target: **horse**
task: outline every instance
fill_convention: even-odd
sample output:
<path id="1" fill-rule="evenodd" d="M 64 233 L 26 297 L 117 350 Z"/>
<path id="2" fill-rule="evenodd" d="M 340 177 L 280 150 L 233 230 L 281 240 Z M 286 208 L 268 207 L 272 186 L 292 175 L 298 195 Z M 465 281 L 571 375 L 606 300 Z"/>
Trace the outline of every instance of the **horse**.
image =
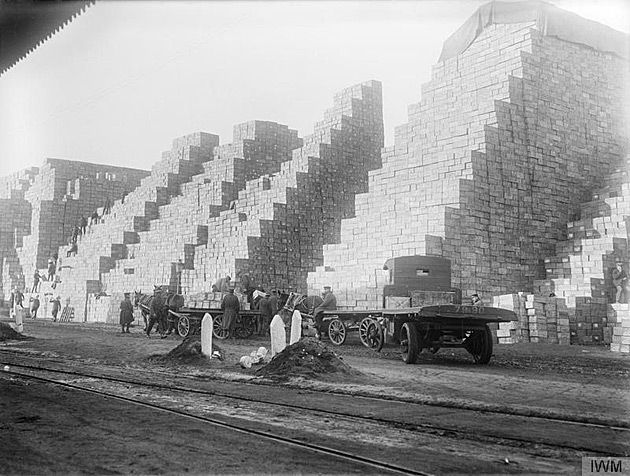
<path id="1" fill-rule="evenodd" d="M 184 297 L 168 290 L 167 286 L 154 286 L 154 294 L 150 295 L 138 291 L 134 291 L 134 306 L 140 308 L 145 325 L 144 330 L 148 329 L 150 314 L 151 316 L 151 308 L 156 292 L 163 298 L 164 305 L 161 311 L 162 316 L 158 320 L 157 332 L 164 337 L 169 334 L 174 330 L 174 320 L 170 317 L 169 310 L 178 311 L 184 304 Z"/>
<path id="2" fill-rule="evenodd" d="M 134 291 L 134 307 L 139 308 L 141 312 L 144 322 L 144 331 L 146 331 L 148 327 L 148 319 L 150 315 L 151 305 L 154 295 L 145 294 L 139 291 Z"/>
<path id="3" fill-rule="evenodd" d="M 298 310 L 304 316 L 313 317 L 313 312 L 324 300 L 318 296 L 308 296 L 303 294 L 291 292 L 288 296 L 284 304 L 281 308 L 284 310 L 291 312 Z"/>

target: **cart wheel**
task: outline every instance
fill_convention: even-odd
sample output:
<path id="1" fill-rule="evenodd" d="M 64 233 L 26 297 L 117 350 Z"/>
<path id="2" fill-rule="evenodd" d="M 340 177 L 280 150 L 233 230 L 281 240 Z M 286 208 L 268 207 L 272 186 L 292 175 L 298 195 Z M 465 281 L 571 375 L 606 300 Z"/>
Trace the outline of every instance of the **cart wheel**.
<path id="1" fill-rule="evenodd" d="M 362 320 L 359 326 L 359 336 L 363 345 L 378 352 L 382 349 L 384 341 L 384 333 L 381 325 L 374 319 L 369 317 Z"/>
<path id="2" fill-rule="evenodd" d="M 224 329 L 223 329 L 222 325 L 223 315 L 219 314 L 213 318 L 213 336 L 221 340 L 229 338 L 229 331 Z"/>
<path id="3" fill-rule="evenodd" d="M 403 361 L 408 364 L 412 364 L 416 362 L 419 350 L 418 337 L 415 324 L 412 322 L 405 322 L 402 326 L 400 332 L 400 342 Z"/>
<path id="4" fill-rule="evenodd" d="M 244 339 L 249 337 L 254 334 L 255 329 L 255 325 L 252 319 L 241 317 L 235 328 L 234 329 L 235 337 Z"/>
<path id="5" fill-rule="evenodd" d="M 184 338 L 188 336 L 190 332 L 190 321 L 188 317 L 186 316 L 180 316 L 177 323 L 177 331 L 180 336 Z"/>
<path id="6" fill-rule="evenodd" d="M 328 336 L 332 344 L 340 346 L 345 342 L 347 332 L 345 326 L 341 320 L 335 317 L 334 319 L 330 321 L 328 328 Z"/>
<path id="7" fill-rule="evenodd" d="M 493 352 L 492 334 L 488 326 L 486 324 L 485 329 L 472 331 L 468 338 L 464 342 L 464 347 L 473 357 L 476 364 L 486 364 L 489 362 Z"/>

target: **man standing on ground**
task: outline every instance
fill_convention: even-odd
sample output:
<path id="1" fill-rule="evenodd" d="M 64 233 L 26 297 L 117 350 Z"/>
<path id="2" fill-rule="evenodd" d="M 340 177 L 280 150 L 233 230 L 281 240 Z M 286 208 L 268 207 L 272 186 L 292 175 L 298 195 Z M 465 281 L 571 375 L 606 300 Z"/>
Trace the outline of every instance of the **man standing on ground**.
<path id="1" fill-rule="evenodd" d="M 270 303 L 272 311 L 272 318 L 279 310 L 279 294 L 277 289 L 272 289 L 271 291 L 271 295 L 269 298 Z"/>
<path id="2" fill-rule="evenodd" d="M 223 298 L 221 305 L 221 309 L 223 312 L 223 320 L 222 324 L 223 330 L 228 332 L 229 337 L 234 337 L 234 326 L 240 310 L 240 303 L 238 299 L 234 294 L 234 288 L 229 287 L 228 293 Z"/>
<path id="3" fill-rule="evenodd" d="M 324 311 L 335 310 L 337 309 L 336 304 L 336 298 L 332 291 L 330 286 L 324 286 L 324 290 L 322 294 L 323 301 L 319 306 L 315 308 L 314 312 L 314 316 L 316 324 L 317 329 L 319 334 L 319 339 L 324 333 L 324 325 L 323 323 Z"/>
<path id="4" fill-rule="evenodd" d="M 133 312 L 133 306 L 130 300 L 130 293 L 124 293 L 124 299 L 120 305 L 120 317 L 119 322 L 122 328 L 121 333 L 130 333 L 129 326 L 134 321 Z"/>
<path id="5" fill-rule="evenodd" d="M 52 310 L 53 322 L 57 322 L 57 316 L 61 306 L 60 301 L 60 296 L 58 295 L 56 296 L 55 296 L 52 302 L 53 306 L 52 305 Z"/>
<path id="6" fill-rule="evenodd" d="M 159 288 L 155 288 L 153 298 L 150 305 L 150 314 L 149 323 L 146 331 L 147 337 L 150 337 L 150 333 L 153 327 L 156 322 L 158 325 L 158 330 L 161 334 L 161 338 L 166 338 L 165 329 L 165 323 L 163 318 L 164 310 L 164 301 L 161 295 Z"/>
<path id="7" fill-rule="evenodd" d="M 37 317 L 37 313 L 40 306 L 40 302 L 39 297 L 36 293 L 30 300 L 30 310 L 31 318 L 35 319 Z"/>
<path id="8" fill-rule="evenodd" d="M 275 314 L 274 310 L 272 308 L 271 297 L 266 293 L 259 302 L 260 317 L 257 321 L 257 334 L 260 335 L 265 336 L 269 334 L 269 327 L 271 320 Z"/>
<path id="9" fill-rule="evenodd" d="M 11 293 L 10 302 L 10 314 L 12 318 L 15 318 L 17 314 L 17 307 L 20 306 L 23 310 L 23 295 L 20 291 L 16 285 Z"/>

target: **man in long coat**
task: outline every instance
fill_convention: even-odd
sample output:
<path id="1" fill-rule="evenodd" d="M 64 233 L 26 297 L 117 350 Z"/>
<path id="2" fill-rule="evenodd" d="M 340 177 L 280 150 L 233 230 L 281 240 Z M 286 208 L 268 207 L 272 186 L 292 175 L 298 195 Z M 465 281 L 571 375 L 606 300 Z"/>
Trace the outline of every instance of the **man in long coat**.
<path id="1" fill-rule="evenodd" d="M 124 299 L 120 305 L 120 318 L 119 322 L 122 328 L 122 333 L 130 333 L 129 326 L 133 322 L 134 318 L 133 313 L 133 306 L 130 300 L 130 294 L 125 292 Z"/>
<path id="2" fill-rule="evenodd" d="M 30 298 L 30 310 L 31 318 L 35 319 L 37 317 L 37 313 L 40 306 L 40 304 L 39 295 L 36 294 Z"/>
<path id="3" fill-rule="evenodd" d="M 161 295 L 161 291 L 159 288 L 155 288 L 153 298 L 150 305 L 150 312 L 149 323 L 146 331 L 147 337 L 150 337 L 150 333 L 153 327 L 157 322 L 158 326 L 158 330 L 160 333 L 162 338 L 166 338 L 165 332 L 166 328 L 163 316 L 164 316 L 164 308 L 165 306 L 164 301 Z"/>
<path id="4" fill-rule="evenodd" d="M 271 321 L 273 317 L 277 311 L 273 309 L 272 303 L 269 295 L 265 294 L 259 302 L 259 306 L 260 314 L 259 319 L 257 319 L 257 325 L 256 334 L 265 336 L 269 335 L 270 331 L 269 326 Z"/>
<path id="5" fill-rule="evenodd" d="M 58 313 L 61 307 L 60 296 L 56 295 L 52 301 L 53 307 L 52 305 L 52 310 L 53 322 L 56 322 Z"/>
<path id="6" fill-rule="evenodd" d="M 228 332 L 229 337 L 233 337 L 233 332 L 236 319 L 240 310 L 240 303 L 238 299 L 234 294 L 234 288 L 229 288 L 228 293 L 223 298 L 221 305 L 221 309 L 223 312 L 223 317 L 222 326 L 224 330 Z"/>

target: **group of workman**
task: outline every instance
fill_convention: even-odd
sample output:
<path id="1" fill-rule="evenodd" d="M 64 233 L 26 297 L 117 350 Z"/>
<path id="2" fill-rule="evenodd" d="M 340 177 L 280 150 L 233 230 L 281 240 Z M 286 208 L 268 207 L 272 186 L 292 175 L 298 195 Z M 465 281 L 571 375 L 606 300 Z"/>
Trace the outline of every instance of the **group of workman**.
<path id="1" fill-rule="evenodd" d="M 270 323 L 274 316 L 280 312 L 280 292 L 273 288 L 269 294 L 262 288 L 254 286 L 249 276 L 243 274 L 240 278 L 240 288 L 245 294 L 251 309 L 260 311 L 256 318 L 254 334 L 261 336 L 268 336 L 270 332 Z M 145 332 L 148 337 L 156 323 L 163 339 L 174 330 L 173 321 L 168 319 L 168 310 L 183 305 L 183 300 L 173 307 L 172 299 L 176 299 L 179 295 L 169 294 L 165 298 L 162 289 L 156 286 L 149 307 L 148 318 L 145 323 Z M 239 299 L 234 293 L 235 289 L 229 276 L 220 279 L 212 285 L 212 291 L 223 293 L 220 307 L 222 312 L 222 326 L 229 336 L 233 338 L 235 325 L 241 310 L 241 304 Z M 313 313 L 319 334 L 323 333 L 323 312 L 327 310 L 336 310 L 336 298 L 330 286 L 326 286 L 323 291 L 321 304 L 315 308 Z M 130 293 L 124 293 L 124 299 L 120 305 L 120 317 L 119 321 L 122 333 L 130 333 L 129 328 L 134 319 Z"/>
<path id="2" fill-rule="evenodd" d="M 270 332 L 270 324 L 273 318 L 280 310 L 279 305 L 280 293 L 274 288 L 269 294 L 262 288 L 255 287 L 248 275 L 241 275 L 240 280 L 240 287 L 245 293 L 252 309 L 261 311 L 256 320 L 255 334 L 261 336 L 268 336 Z M 240 302 L 234 294 L 234 288 L 231 284 L 231 277 L 227 276 L 218 280 L 212 287 L 213 292 L 227 292 L 222 299 L 221 308 L 223 312 L 223 329 L 229 332 L 230 337 L 234 335 L 234 325 L 240 311 Z M 324 330 L 323 319 L 325 311 L 337 309 L 336 298 L 330 286 L 325 286 L 322 295 L 322 301 L 313 311 L 316 327 L 320 336 Z"/>
<path id="3" fill-rule="evenodd" d="M 74 227 L 68 244 L 69 248 L 67 251 L 66 257 L 75 256 L 78 250 L 78 241 L 79 237 L 87 233 L 88 225 L 88 218 L 84 215 L 79 218 L 77 223 Z M 98 210 L 94 210 L 89 219 L 89 226 L 97 224 L 105 215 L 110 213 L 112 204 L 110 199 L 107 198 L 103 207 L 103 214 L 99 216 Z M 123 204 L 127 193 L 128 192 L 123 192 L 121 199 Z"/>

